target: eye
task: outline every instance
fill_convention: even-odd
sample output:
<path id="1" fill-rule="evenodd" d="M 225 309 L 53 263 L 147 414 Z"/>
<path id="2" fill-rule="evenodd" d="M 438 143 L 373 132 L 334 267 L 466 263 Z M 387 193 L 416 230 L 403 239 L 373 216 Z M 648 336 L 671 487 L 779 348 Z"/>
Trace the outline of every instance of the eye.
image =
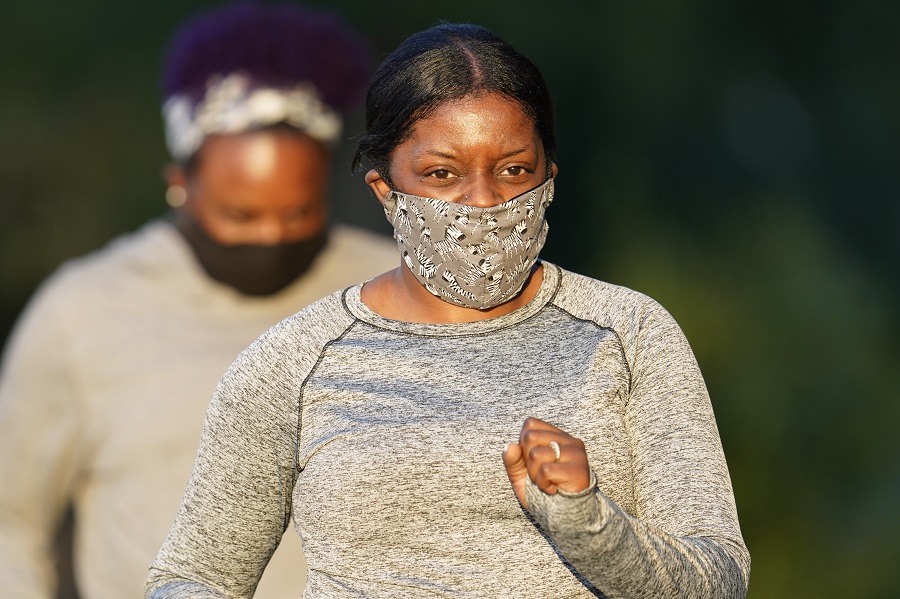
<path id="1" fill-rule="evenodd" d="M 312 208 L 308 207 L 304 207 L 293 210 L 285 215 L 284 220 L 289 221 L 302 221 L 312 217 L 313 212 Z"/>
<path id="2" fill-rule="evenodd" d="M 223 208 L 220 212 L 225 219 L 240 223 L 244 223 L 249 222 L 254 219 L 255 215 L 248 211 L 231 208 Z"/>
<path id="3" fill-rule="evenodd" d="M 521 176 L 528 173 L 528 171 L 525 167 L 518 165 L 514 165 L 508 167 L 501 172 L 501 173 L 509 176 L 516 177 Z"/>
<path id="4" fill-rule="evenodd" d="M 428 174 L 428 176 L 439 180 L 446 180 L 455 176 L 449 170 L 445 169 L 438 169 Z"/>

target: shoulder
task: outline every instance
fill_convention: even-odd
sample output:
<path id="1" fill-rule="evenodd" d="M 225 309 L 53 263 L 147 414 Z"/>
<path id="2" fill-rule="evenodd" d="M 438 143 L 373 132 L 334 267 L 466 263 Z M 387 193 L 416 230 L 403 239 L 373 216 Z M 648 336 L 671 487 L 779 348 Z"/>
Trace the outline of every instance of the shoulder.
<path id="1" fill-rule="evenodd" d="M 354 226 L 340 223 L 336 223 L 328 230 L 332 241 L 342 247 L 355 247 L 364 248 L 371 247 L 377 250 L 389 250 L 397 254 L 397 246 L 392 237 Z"/>
<path id="2" fill-rule="evenodd" d="M 690 345 L 681 328 L 672 315 L 656 300 L 638 291 L 562 270 L 559 288 L 553 302 L 556 307 L 571 317 L 591 322 L 597 326 L 614 332 L 622 346 L 622 350 L 632 372 L 644 372 L 647 366 L 680 364 L 677 368 L 682 371 L 696 372 L 696 363 Z"/>
<path id="3" fill-rule="evenodd" d="M 270 328 L 262 337 L 273 340 L 278 340 L 289 345 L 299 342 L 317 344 L 324 343 L 338 336 L 355 321 L 355 317 L 347 310 L 344 297 L 345 291 L 340 289 L 312 303 L 296 313 L 284 319 Z"/>
<path id="4" fill-rule="evenodd" d="M 682 330 L 671 314 L 659 302 L 645 294 L 627 287 L 598 280 L 560 268 L 560 283 L 553 300 L 553 305 L 573 318 L 593 322 L 596 326 L 613 330 L 626 347 L 644 346 L 661 343 L 666 345 L 671 343 L 686 344 Z"/>
<path id="5" fill-rule="evenodd" d="M 556 306 L 577 318 L 594 321 L 603 326 L 609 326 L 624 319 L 633 319 L 651 313 L 668 313 L 657 301 L 643 293 L 626 287 L 595 279 L 560 268 L 560 284 L 553 301 Z"/>
<path id="6" fill-rule="evenodd" d="M 309 270 L 294 283 L 290 292 L 303 306 L 338 289 L 343 289 L 375 277 L 399 265 L 400 255 L 396 244 L 391 238 L 364 230 L 344 225 L 333 225 L 329 230 L 328 242 L 313 262 Z"/>
<path id="7" fill-rule="evenodd" d="M 211 407 L 215 413 L 221 410 L 234 411 L 273 410 L 272 414 L 287 414 L 301 395 L 304 384 L 332 342 L 340 338 L 354 324 L 354 319 L 343 306 L 343 292 L 335 292 L 272 326 L 238 355 L 219 382 Z"/>
<path id="8" fill-rule="evenodd" d="M 154 261 L 167 260 L 166 251 L 173 242 L 167 235 L 165 222 L 153 222 L 134 232 L 116 237 L 101 248 L 79 257 L 67 260 L 40 284 L 23 309 L 10 333 L 4 354 L 11 360 L 16 359 L 30 360 L 29 355 L 46 363 L 49 351 L 56 360 L 78 359 L 86 340 L 98 344 L 102 333 L 112 331 L 123 322 L 119 317 L 124 307 L 136 307 L 138 313 L 147 306 L 147 300 L 132 303 L 132 298 L 145 298 L 149 295 L 135 282 L 148 277 L 137 277 L 130 274 L 136 271 L 146 271 Z"/>
<path id="9" fill-rule="evenodd" d="M 282 320 L 267 330 L 240 354 L 234 366 L 240 369 L 251 369 L 257 371 L 288 373 L 300 373 L 309 371 L 329 344 L 338 339 L 354 324 L 355 319 L 346 308 L 344 301 L 344 291 L 337 291 L 309 305 L 300 311 Z"/>
<path id="10" fill-rule="evenodd" d="M 100 301 L 113 295 L 120 288 L 136 278 L 147 279 L 147 275 L 162 276 L 167 270 L 167 265 L 176 259 L 180 250 L 174 229 L 166 221 L 154 220 L 135 231 L 115 237 L 103 246 L 84 255 L 66 260 L 54 272 L 41 282 L 28 305 L 27 310 L 52 309 L 67 311 L 67 307 L 88 306 L 94 301 Z"/>
<path id="11" fill-rule="evenodd" d="M 176 231 L 169 223 L 160 219 L 151 221 L 135 231 L 117 236 L 101 247 L 85 255 L 67 260 L 45 281 L 42 287 L 72 291 L 91 289 L 97 289 L 98 284 L 108 283 L 121 278 L 137 274 L 142 276 L 168 271 L 169 265 L 184 248 L 180 247 Z"/>
<path id="12" fill-rule="evenodd" d="M 385 270 L 395 268 L 399 263 L 400 256 L 397 244 L 391 237 L 359 228 L 341 224 L 336 224 L 329 230 L 329 241 L 326 251 L 331 254 L 331 258 L 339 260 L 352 260 L 360 264 L 383 268 Z"/>

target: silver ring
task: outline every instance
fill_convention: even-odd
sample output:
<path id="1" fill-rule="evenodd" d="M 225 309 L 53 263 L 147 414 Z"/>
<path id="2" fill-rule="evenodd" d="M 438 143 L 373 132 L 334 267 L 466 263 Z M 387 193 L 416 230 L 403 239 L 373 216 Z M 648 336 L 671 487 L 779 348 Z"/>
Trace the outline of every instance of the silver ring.
<path id="1" fill-rule="evenodd" d="M 553 440 L 547 445 L 553 450 L 555 457 L 554 462 L 559 462 L 561 455 L 561 449 L 557 441 Z"/>

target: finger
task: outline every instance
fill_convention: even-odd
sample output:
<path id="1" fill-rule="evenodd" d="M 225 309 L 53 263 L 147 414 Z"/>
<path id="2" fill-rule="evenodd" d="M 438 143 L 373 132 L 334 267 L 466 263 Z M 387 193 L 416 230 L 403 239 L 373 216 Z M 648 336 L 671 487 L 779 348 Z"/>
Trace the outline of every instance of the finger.
<path id="1" fill-rule="evenodd" d="M 523 424 L 522 432 L 534 430 L 540 430 L 554 432 L 563 432 L 562 430 L 543 420 L 531 416 L 526 418 Z"/>
<path id="2" fill-rule="evenodd" d="M 525 468 L 525 464 L 521 446 L 517 443 L 509 443 L 503 448 L 502 458 L 505 466 L 508 472 L 515 472 L 517 473 Z"/>
<path id="3" fill-rule="evenodd" d="M 559 460 L 556 459 L 556 452 L 548 445 L 540 445 L 530 448 L 526 458 L 526 465 L 529 477 L 543 491 L 552 495 L 560 488 L 568 492 L 578 492 L 587 488 L 590 483 L 591 474 L 586 452 L 583 444 L 578 439 L 569 437 L 569 443 L 560 446 Z"/>
<path id="4" fill-rule="evenodd" d="M 572 492 L 578 492 L 587 488 L 590 483 L 590 473 L 580 463 L 559 463 L 553 462 L 543 464 L 537 471 L 532 479 L 537 486 L 544 492 L 548 494 L 555 494 L 560 489 Z"/>
<path id="5" fill-rule="evenodd" d="M 556 463 L 556 456 L 554 451 L 548 444 L 531 447 L 528 451 L 525 458 L 525 463 L 529 477 L 535 481 L 539 471 L 545 464 Z"/>
<path id="6" fill-rule="evenodd" d="M 556 454 L 552 447 L 554 442 L 560 450 L 560 460 L 562 457 L 562 453 L 565 447 L 578 440 L 561 431 L 558 432 L 545 429 L 529 429 L 521 432 L 519 442 L 522 447 L 525 454 L 526 462 L 533 457 L 542 458 L 548 457 L 552 461 L 556 461 Z"/>
<path id="7" fill-rule="evenodd" d="M 527 480 L 527 470 L 521 446 L 516 443 L 508 443 L 504 449 L 502 457 L 505 468 L 509 479 L 517 498 L 524 508 L 528 508 L 525 496 L 525 488 Z"/>

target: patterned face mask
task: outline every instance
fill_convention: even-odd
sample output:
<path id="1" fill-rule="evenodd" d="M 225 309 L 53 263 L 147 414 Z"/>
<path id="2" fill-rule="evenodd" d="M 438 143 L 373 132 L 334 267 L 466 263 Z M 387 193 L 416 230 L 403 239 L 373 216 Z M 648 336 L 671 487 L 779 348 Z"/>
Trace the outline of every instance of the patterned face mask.
<path id="1" fill-rule="evenodd" d="M 549 178 L 545 183 L 504 203 L 488 208 L 480 208 L 392 191 L 384 204 L 385 215 L 392 225 L 404 262 L 420 283 L 431 293 L 448 302 L 467 308 L 487 309 L 506 302 L 520 292 L 530 274 L 546 239 L 548 228 L 544 212 L 553 199 L 553 179 Z"/>

